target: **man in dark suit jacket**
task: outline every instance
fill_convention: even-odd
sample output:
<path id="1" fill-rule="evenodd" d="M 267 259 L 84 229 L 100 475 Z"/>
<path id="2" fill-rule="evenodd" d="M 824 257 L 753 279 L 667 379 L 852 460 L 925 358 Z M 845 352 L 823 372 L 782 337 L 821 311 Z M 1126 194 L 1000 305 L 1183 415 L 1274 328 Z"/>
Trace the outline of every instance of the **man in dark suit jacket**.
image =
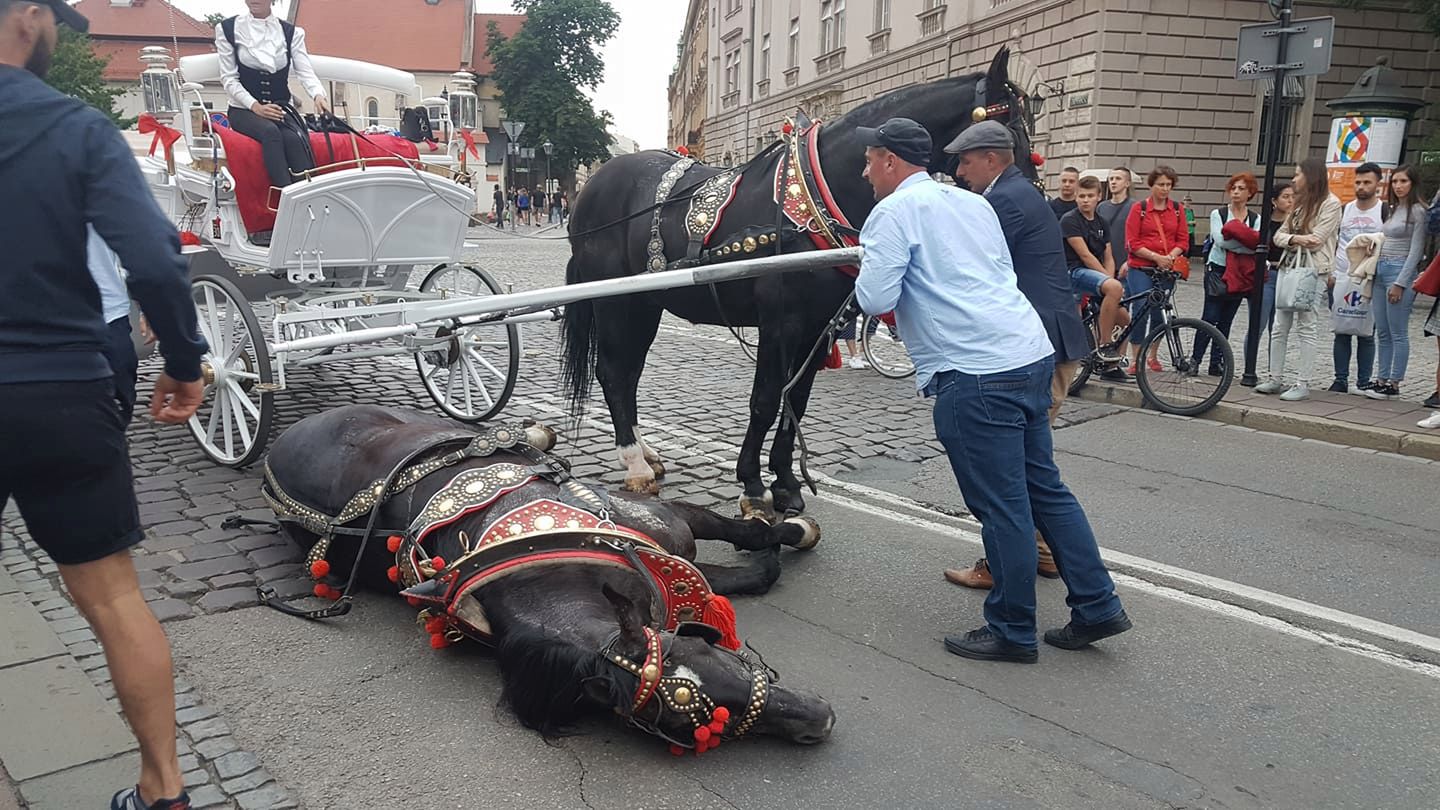
<path id="1" fill-rule="evenodd" d="M 1072 290 L 1064 250 L 1064 243 L 1057 219 L 1045 197 L 1014 165 L 1014 137 L 1008 128 L 998 122 L 988 121 L 966 128 L 944 151 L 960 155 L 956 179 L 976 193 L 982 193 L 996 212 L 1010 250 L 1019 288 L 1040 316 L 1056 352 L 1050 419 L 1052 427 L 1081 361 L 1091 350 Z M 986 590 L 994 585 L 986 560 L 982 558 L 970 569 L 948 569 L 944 575 L 952 583 Z M 1047 544 L 1037 535 L 1040 576 L 1056 578 L 1059 574 Z"/>

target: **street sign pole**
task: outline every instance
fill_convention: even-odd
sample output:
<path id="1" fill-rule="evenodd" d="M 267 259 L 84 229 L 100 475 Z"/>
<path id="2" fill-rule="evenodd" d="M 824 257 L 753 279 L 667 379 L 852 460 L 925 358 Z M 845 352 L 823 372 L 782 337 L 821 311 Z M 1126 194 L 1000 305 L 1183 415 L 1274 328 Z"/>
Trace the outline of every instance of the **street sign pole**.
<path id="1" fill-rule="evenodd" d="M 1254 387 L 1259 381 L 1256 372 L 1259 343 L 1266 326 L 1261 319 L 1268 257 L 1270 248 L 1269 226 L 1273 212 L 1273 193 L 1281 133 L 1280 119 L 1283 114 L 1287 51 L 1293 14 L 1293 0 L 1280 0 L 1277 56 L 1273 73 L 1272 99 L 1265 132 L 1266 162 L 1260 225 L 1260 241 L 1256 254 L 1255 279 L 1248 303 L 1248 326 L 1244 349 L 1244 371 L 1240 381 L 1241 385 Z"/>

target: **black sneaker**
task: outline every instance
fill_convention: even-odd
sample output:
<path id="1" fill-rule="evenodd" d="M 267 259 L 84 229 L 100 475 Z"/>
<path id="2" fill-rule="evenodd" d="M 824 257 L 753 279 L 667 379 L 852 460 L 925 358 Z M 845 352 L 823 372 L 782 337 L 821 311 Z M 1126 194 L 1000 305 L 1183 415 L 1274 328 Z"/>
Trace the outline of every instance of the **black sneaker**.
<path id="1" fill-rule="evenodd" d="M 950 635 L 945 637 L 944 642 L 946 650 L 959 656 L 975 660 L 1020 663 L 1037 663 L 1039 650 L 1018 645 L 993 636 L 988 625 L 961 635 Z"/>
<path id="2" fill-rule="evenodd" d="M 1376 387 L 1379 384 L 1374 380 L 1361 383 L 1356 386 L 1356 391 L 1362 394 L 1366 391 L 1370 390 Z"/>
<path id="3" fill-rule="evenodd" d="M 1425 407 L 1435 409 L 1440 409 L 1440 390 L 1438 390 L 1421 403 Z"/>
<path id="4" fill-rule="evenodd" d="M 1134 626 L 1123 610 L 1119 615 L 1105 622 L 1094 625 L 1082 625 L 1072 621 L 1062 628 L 1049 630 L 1044 633 L 1044 641 L 1052 646 L 1070 650 L 1076 650 L 1088 646 L 1096 641 L 1125 632 Z"/>
<path id="5" fill-rule="evenodd" d="M 1101 371 L 1099 375 L 1100 379 L 1108 382 L 1125 383 L 1131 383 L 1132 379 L 1121 367 L 1116 367 Z"/>
<path id="6" fill-rule="evenodd" d="M 191 804 L 188 794 L 182 791 L 179 797 L 167 799 L 161 799 L 148 805 L 143 804 L 136 786 L 119 791 L 112 799 L 110 810 L 190 810 Z"/>
<path id="7" fill-rule="evenodd" d="M 1336 380 L 1329 387 L 1326 391 L 1343 394 L 1349 393 L 1349 386 L 1347 382 Z"/>

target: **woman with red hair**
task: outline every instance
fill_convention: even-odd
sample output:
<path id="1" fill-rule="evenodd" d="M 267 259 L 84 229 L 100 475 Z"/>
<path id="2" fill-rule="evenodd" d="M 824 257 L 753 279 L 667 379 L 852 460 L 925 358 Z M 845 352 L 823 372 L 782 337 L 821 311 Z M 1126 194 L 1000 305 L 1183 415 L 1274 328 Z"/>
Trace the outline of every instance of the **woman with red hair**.
<path id="1" fill-rule="evenodd" d="M 1205 298 L 1202 320 L 1216 326 L 1228 340 L 1233 322 L 1244 296 L 1242 292 L 1230 293 L 1224 279 L 1231 254 L 1254 256 L 1259 234 L 1259 214 L 1248 209 L 1248 203 L 1258 191 L 1258 184 L 1252 173 L 1241 172 L 1231 176 L 1227 184 L 1228 206 L 1211 211 L 1209 222 L 1212 246 L 1204 258 L 1206 262 L 1204 282 Z M 1209 376 L 1222 376 L 1219 347 L 1210 347 Z M 1193 358 L 1197 364 L 1203 357 L 1209 341 L 1201 334 L 1196 337 Z M 1227 223 L 1232 221 L 1238 224 L 1230 227 L 1232 234 L 1241 222 L 1246 229 L 1241 239 L 1228 238 L 1224 234 Z"/>

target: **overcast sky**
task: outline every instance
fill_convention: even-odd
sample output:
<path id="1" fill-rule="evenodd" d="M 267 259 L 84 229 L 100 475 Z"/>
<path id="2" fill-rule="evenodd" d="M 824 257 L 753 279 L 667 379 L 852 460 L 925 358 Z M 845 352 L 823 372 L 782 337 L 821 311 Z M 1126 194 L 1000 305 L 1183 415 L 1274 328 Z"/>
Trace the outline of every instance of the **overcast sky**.
<path id="1" fill-rule="evenodd" d="M 675 64 L 676 47 L 688 4 L 683 0 L 609 0 L 621 17 L 621 25 L 615 37 L 605 49 L 606 76 L 594 98 L 597 108 L 611 111 L 617 132 L 637 140 L 642 148 L 666 147 L 666 127 L 668 111 L 667 90 L 668 77 Z M 176 5 L 198 19 L 209 13 L 238 13 L 244 10 L 243 0 L 174 0 Z M 479 12 L 514 12 L 509 0 L 476 0 Z M 283 12 L 290 0 L 282 0 L 277 7 Z M 341 2 L 345 0 L 309 0 L 313 2 Z"/>

